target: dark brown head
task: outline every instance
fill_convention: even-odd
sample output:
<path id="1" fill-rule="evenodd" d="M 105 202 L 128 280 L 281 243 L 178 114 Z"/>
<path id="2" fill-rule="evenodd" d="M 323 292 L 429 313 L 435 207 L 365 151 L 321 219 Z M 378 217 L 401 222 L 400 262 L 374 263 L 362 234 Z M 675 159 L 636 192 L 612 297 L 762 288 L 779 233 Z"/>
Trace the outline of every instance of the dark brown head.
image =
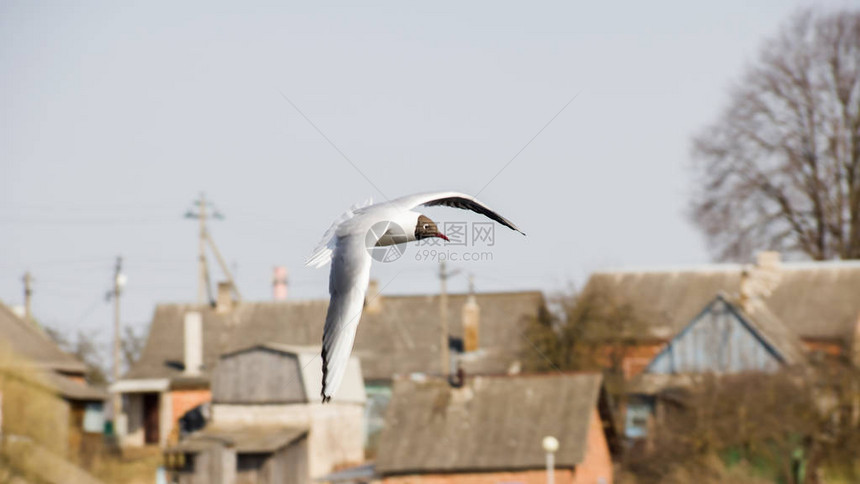
<path id="1" fill-rule="evenodd" d="M 420 240 L 426 238 L 436 237 L 441 238 L 447 241 L 450 239 L 439 231 L 435 222 L 423 215 L 419 215 L 417 224 L 414 233 L 416 240 Z"/>

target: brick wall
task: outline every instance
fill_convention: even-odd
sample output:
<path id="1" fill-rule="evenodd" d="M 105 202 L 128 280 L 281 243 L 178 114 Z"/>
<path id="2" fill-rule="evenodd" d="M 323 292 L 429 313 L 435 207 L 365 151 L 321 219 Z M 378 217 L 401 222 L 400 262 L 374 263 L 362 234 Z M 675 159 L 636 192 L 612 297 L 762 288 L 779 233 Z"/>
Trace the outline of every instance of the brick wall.
<path id="1" fill-rule="evenodd" d="M 171 424 L 171 428 L 168 441 L 172 443 L 178 440 L 178 421 L 185 413 L 201 404 L 211 401 L 211 391 L 208 389 L 183 389 L 181 390 L 174 390 L 170 392 L 171 396 L 171 414 L 170 418 Z"/>
<path id="2" fill-rule="evenodd" d="M 582 463 L 576 467 L 572 484 L 611 484 L 613 480 L 613 468 L 611 456 L 598 410 L 595 407 L 590 418 L 586 452 Z"/>
<path id="3" fill-rule="evenodd" d="M 608 345 L 601 348 L 598 353 L 598 364 L 608 368 L 612 365 L 612 359 L 614 354 L 621 352 L 621 360 L 622 370 L 626 379 L 630 379 L 640 374 L 651 361 L 662 349 L 665 345 L 665 341 L 650 341 L 646 342 L 641 342 L 634 345 L 622 347 L 617 347 L 614 345 Z"/>
<path id="4" fill-rule="evenodd" d="M 827 356 L 832 357 L 837 357 L 842 355 L 843 351 L 843 343 L 836 341 L 826 341 L 807 339 L 802 340 L 805 350 L 810 353 L 817 352 L 821 352 Z"/>
<path id="5" fill-rule="evenodd" d="M 496 472 L 453 474 L 439 474 L 411 475 L 387 477 L 382 481 L 386 484 L 497 484 L 501 483 L 536 484 L 546 484 L 547 480 L 545 470 L 530 470 L 515 472 Z M 587 481 L 574 481 L 573 473 L 568 469 L 555 469 L 555 484 L 579 484 Z"/>

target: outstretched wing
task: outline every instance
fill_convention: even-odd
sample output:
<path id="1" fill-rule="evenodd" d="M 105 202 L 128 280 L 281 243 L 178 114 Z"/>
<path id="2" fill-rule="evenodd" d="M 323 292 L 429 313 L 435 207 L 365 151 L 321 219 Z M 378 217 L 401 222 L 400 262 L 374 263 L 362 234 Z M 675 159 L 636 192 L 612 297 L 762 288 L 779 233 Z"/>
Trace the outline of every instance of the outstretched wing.
<path id="1" fill-rule="evenodd" d="M 331 297 L 324 328 L 322 350 L 322 390 L 321 394 L 323 403 L 328 402 L 337 390 L 340 385 L 347 367 L 363 307 L 371 266 L 371 257 L 366 249 L 363 234 L 336 237 L 331 259 L 332 265 L 330 274 L 329 291 Z"/>
<path id="2" fill-rule="evenodd" d="M 494 211 L 473 197 L 462 193 L 454 192 L 437 192 L 435 193 L 428 193 L 405 196 L 391 201 L 391 204 L 410 210 L 419 206 L 444 206 L 473 211 L 525 235 L 514 223 Z"/>
<path id="3" fill-rule="evenodd" d="M 333 251 L 336 243 L 336 232 L 338 227 L 344 222 L 354 217 L 356 213 L 372 204 L 372 198 L 368 198 L 365 202 L 356 204 L 337 218 L 326 232 L 312 254 L 305 261 L 305 266 L 312 266 L 316 268 L 322 267 L 331 260 Z"/>

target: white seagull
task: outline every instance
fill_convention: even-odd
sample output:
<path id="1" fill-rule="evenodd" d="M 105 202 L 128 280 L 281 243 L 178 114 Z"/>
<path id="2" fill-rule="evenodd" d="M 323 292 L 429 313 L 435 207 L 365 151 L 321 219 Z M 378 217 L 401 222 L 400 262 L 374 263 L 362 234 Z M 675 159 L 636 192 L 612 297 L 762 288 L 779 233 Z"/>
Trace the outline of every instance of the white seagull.
<path id="1" fill-rule="evenodd" d="M 476 212 L 525 235 L 517 226 L 471 196 L 455 192 L 438 192 L 406 196 L 382 203 L 356 205 L 337 219 L 324 235 L 320 244 L 306 261 L 306 265 L 320 267 L 332 261 L 329 282 L 330 302 L 325 322 L 322 349 L 322 403 L 328 402 L 337 390 L 343 378 L 352 349 L 363 306 L 369 279 L 372 258 L 370 252 L 374 247 L 394 245 L 422 239 L 436 237 L 448 240 L 431 219 L 413 210 L 420 206 L 447 206 Z"/>

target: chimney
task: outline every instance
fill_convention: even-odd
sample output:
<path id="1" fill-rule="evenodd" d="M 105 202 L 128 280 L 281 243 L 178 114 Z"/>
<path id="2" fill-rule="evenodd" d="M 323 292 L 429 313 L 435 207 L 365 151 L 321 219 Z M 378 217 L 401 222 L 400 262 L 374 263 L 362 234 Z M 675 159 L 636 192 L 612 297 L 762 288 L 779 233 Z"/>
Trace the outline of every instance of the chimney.
<path id="1" fill-rule="evenodd" d="M 188 375 L 194 375 L 199 374 L 202 366 L 202 320 L 201 313 L 197 312 L 186 312 L 184 320 L 184 372 Z"/>
<path id="2" fill-rule="evenodd" d="M 764 251 L 758 253 L 756 267 L 767 272 L 779 271 L 781 267 L 781 260 L 780 253 L 776 251 Z"/>
<path id="3" fill-rule="evenodd" d="M 369 282 L 365 298 L 365 310 L 367 313 L 376 314 L 382 311 L 382 296 L 380 292 L 379 284 L 378 280 L 372 279 Z"/>
<path id="4" fill-rule="evenodd" d="M 218 283 L 216 305 L 216 312 L 221 313 L 230 312 L 233 308 L 232 285 L 229 281 L 223 281 Z"/>
<path id="5" fill-rule="evenodd" d="M 469 294 L 465 303 L 462 309 L 462 322 L 464 338 L 464 352 L 472 352 L 478 350 L 479 344 L 479 331 L 480 309 L 475 299 L 473 277 L 469 276 Z"/>
<path id="6" fill-rule="evenodd" d="M 779 252 L 771 251 L 759 252 L 756 260 L 756 264 L 744 268 L 742 272 L 739 291 L 741 307 L 746 311 L 750 311 L 751 307 L 756 304 L 761 303 L 764 298 L 768 297 L 779 284 L 781 277 L 781 258 Z"/>
<path id="7" fill-rule="evenodd" d="M 273 287 L 273 300 L 278 301 L 284 301 L 287 297 L 287 269 L 283 266 L 275 266 L 273 270 L 273 277 L 272 281 Z"/>

